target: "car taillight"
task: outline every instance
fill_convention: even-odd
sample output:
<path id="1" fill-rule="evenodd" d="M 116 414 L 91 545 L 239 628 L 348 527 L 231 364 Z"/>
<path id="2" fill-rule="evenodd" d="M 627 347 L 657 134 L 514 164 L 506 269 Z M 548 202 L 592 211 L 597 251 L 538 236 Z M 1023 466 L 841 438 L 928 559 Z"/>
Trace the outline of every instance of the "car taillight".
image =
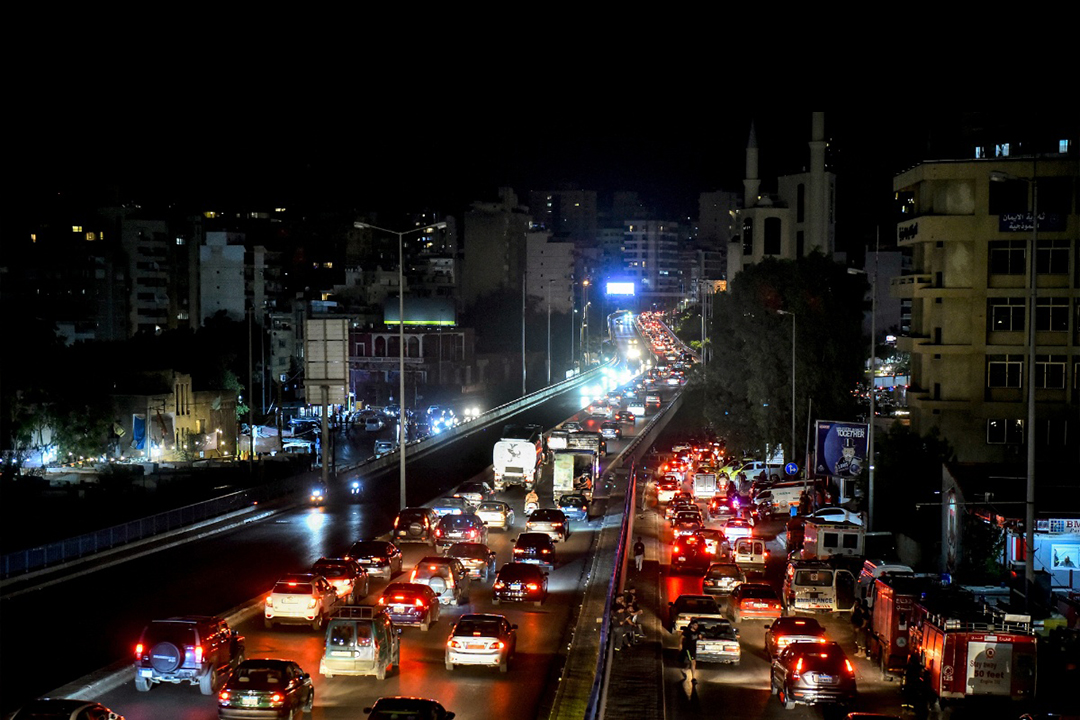
<path id="1" fill-rule="evenodd" d="M 219 694 L 219 700 L 224 702 L 230 700 L 230 693 L 226 690 L 222 690 Z"/>
<path id="2" fill-rule="evenodd" d="M 502 641 L 496 641 L 496 648 L 500 650 L 504 649 L 505 645 Z"/>
<path id="3" fill-rule="evenodd" d="M 552 525 L 553 527 L 560 528 L 564 525 L 563 524 L 562 522 L 556 522 L 552 523 Z"/>
<path id="4" fill-rule="evenodd" d="M 855 672 L 853 667 L 849 660 L 845 659 L 845 665 L 846 669 L 849 674 L 854 675 Z"/>
<path id="5" fill-rule="evenodd" d="M 437 537 L 441 537 L 442 536 L 442 532 L 441 528 L 437 528 L 435 532 L 435 533 Z"/>
<path id="6" fill-rule="evenodd" d="M 496 580 L 493 585 L 493 589 L 501 589 L 506 586 L 504 582 L 500 580 Z"/>
<path id="7" fill-rule="evenodd" d="M 135 655 L 136 659 L 141 659 L 143 652 L 144 647 L 142 643 L 137 643 L 135 650 Z"/>
<path id="8" fill-rule="evenodd" d="M 468 537 L 471 538 L 475 537 L 477 531 L 473 530 L 469 530 L 467 534 Z"/>
<path id="9" fill-rule="evenodd" d="M 316 607 L 317 603 L 317 599 L 313 597 L 309 599 L 307 605 L 308 609 L 312 609 Z"/>
<path id="10" fill-rule="evenodd" d="M 415 568 L 411 573 L 409 582 L 414 582 L 416 578 L 417 574 L 417 570 Z"/>
<path id="11" fill-rule="evenodd" d="M 195 664 L 201 664 L 203 660 L 203 655 L 204 653 L 203 648 L 200 644 L 200 646 L 195 646 L 194 648 Z"/>
<path id="12" fill-rule="evenodd" d="M 379 597 L 377 602 L 378 602 L 379 605 L 385 605 L 385 601 L 386 602 L 384 597 Z"/>
<path id="13" fill-rule="evenodd" d="M 424 601 L 420 599 L 416 599 L 414 602 L 414 606 L 418 608 L 423 608 L 426 606 L 425 605 Z"/>
<path id="14" fill-rule="evenodd" d="M 550 549 L 546 548 L 544 548 L 540 551 L 544 554 L 548 554 L 551 552 Z"/>
<path id="15" fill-rule="evenodd" d="M 539 585 L 536 583 L 528 583 L 526 587 L 530 590 L 535 591 L 539 589 Z"/>
<path id="16" fill-rule="evenodd" d="M 803 659 L 799 658 L 793 673 L 793 679 L 798 679 L 801 673 L 803 665 Z"/>
<path id="17" fill-rule="evenodd" d="M 275 693 L 270 696 L 270 705 L 279 705 L 284 701 L 284 696 L 280 693 Z"/>
<path id="18" fill-rule="evenodd" d="M 268 607 L 273 607 L 273 602 L 272 595 L 268 595 L 265 600 L 265 605 Z"/>

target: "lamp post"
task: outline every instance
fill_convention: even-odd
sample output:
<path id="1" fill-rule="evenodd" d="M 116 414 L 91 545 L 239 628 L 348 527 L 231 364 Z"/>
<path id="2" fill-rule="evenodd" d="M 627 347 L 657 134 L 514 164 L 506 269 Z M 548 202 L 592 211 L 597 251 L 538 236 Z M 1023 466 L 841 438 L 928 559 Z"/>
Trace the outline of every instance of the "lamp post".
<path id="1" fill-rule="evenodd" d="M 585 366 L 587 370 L 589 364 L 588 321 L 588 309 L 590 304 L 588 300 L 588 288 L 590 284 L 590 280 L 586 279 L 583 282 L 584 301 L 583 318 L 583 343 L 582 347 Z"/>
<path id="2" fill-rule="evenodd" d="M 446 221 L 399 232 L 361 222 L 354 222 L 354 228 L 377 230 L 397 235 L 399 255 L 398 280 L 399 286 L 399 315 L 398 319 L 399 359 L 399 433 L 398 438 L 400 507 L 407 507 L 406 490 L 406 446 L 407 442 L 405 392 L 405 365 L 404 306 L 403 235 L 418 232 L 426 232 L 447 227 Z"/>
<path id="3" fill-rule="evenodd" d="M 1036 263 L 1038 220 L 1037 159 L 1033 162 L 1032 177 L 1028 178 L 997 171 L 990 172 L 990 180 L 994 182 L 1024 181 L 1032 188 L 1032 233 L 1028 258 L 1029 280 L 1027 350 L 1027 451 L 1025 517 L 1025 583 L 1024 594 L 1026 608 L 1031 609 L 1031 592 L 1034 585 L 1034 541 L 1035 521 L 1034 514 L 1035 492 L 1035 427 L 1036 421 L 1035 398 L 1036 342 L 1036 306 L 1037 300 Z"/>
<path id="4" fill-rule="evenodd" d="M 796 347 L 796 331 L 795 320 L 796 314 L 790 311 L 778 310 L 778 314 L 790 316 L 792 321 L 792 344 L 791 367 L 792 368 L 791 381 L 792 396 L 791 403 L 791 447 L 789 451 L 791 458 L 795 458 L 796 426 L 796 413 L 795 409 L 796 397 L 796 384 L 795 369 Z"/>
<path id="5" fill-rule="evenodd" d="M 875 487 L 875 468 L 874 464 L 875 452 L 876 382 L 876 293 L 878 254 L 880 250 L 880 239 L 877 235 L 875 245 L 874 270 L 870 278 L 871 284 L 871 321 L 869 387 L 870 402 L 869 411 L 868 448 L 867 523 L 867 531 L 873 531 Z M 849 268 L 847 273 L 868 275 L 865 270 Z"/>

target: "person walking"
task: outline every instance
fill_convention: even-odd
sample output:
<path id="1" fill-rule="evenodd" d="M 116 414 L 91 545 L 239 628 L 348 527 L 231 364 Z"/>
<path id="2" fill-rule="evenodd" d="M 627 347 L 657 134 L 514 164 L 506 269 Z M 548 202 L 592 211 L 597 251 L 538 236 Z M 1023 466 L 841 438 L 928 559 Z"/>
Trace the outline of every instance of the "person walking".
<path id="1" fill-rule="evenodd" d="M 861 601 L 854 606 L 850 621 L 853 629 L 856 648 L 855 657 L 863 655 L 865 651 L 865 630 L 869 621 L 865 601 Z"/>
<path id="2" fill-rule="evenodd" d="M 682 634 L 680 657 L 684 663 L 684 667 L 688 666 L 691 672 L 691 680 L 692 684 L 696 684 L 696 662 L 697 642 L 699 634 L 699 626 L 696 620 L 692 620 L 687 627 L 683 629 Z M 685 679 L 685 672 L 683 675 Z"/>
<path id="3" fill-rule="evenodd" d="M 633 556 L 637 572 L 641 572 L 643 568 L 643 564 L 645 553 L 645 546 L 640 536 L 638 536 L 633 546 Z"/>

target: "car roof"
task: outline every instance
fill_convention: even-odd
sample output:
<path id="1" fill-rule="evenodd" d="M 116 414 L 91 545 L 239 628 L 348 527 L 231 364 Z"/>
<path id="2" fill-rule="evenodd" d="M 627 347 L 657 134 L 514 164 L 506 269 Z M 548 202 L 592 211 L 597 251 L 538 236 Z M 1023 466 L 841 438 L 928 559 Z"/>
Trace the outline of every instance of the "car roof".
<path id="1" fill-rule="evenodd" d="M 773 627 L 779 626 L 784 629 L 801 628 L 808 632 L 825 632 L 824 627 L 820 625 L 816 619 L 801 617 L 787 616 L 776 619 L 773 624 Z"/>
<path id="2" fill-rule="evenodd" d="M 398 582 L 387 584 L 383 591 L 382 595 L 386 596 L 392 593 L 411 594 L 409 593 L 426 595 L 434 591 L 428 585 L 420 583 Z"/>
<path id="3" fill-rule="evenodd" d="M 535 543 L 552 544 L 552 541 L 548 534 L 539 532 L 523 532 L 517 538 L 516 543 Z"/>
<path id="4" fill-rule="evenodd" d="M 511 562 L 503 565 L 498 572 L 501 576 L 503 573 L 521 575 L 542 575 L 542 572 L 538 566 L 532 564 L 526 563 Z"/>

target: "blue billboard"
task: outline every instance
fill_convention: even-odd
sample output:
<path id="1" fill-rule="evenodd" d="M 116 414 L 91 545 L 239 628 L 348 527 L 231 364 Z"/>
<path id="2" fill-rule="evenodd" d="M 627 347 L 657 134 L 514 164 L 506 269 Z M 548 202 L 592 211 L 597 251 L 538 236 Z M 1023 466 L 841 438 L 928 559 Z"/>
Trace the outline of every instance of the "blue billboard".
<path id="1" fill-rule="evenodd" d="M 859 477 L 867 465 L 869 430 L 868 423 L 859 423 L 824 421 L 816 421 L 815 463 L 814 470 L 815 475 L 851 478 Z"/>

